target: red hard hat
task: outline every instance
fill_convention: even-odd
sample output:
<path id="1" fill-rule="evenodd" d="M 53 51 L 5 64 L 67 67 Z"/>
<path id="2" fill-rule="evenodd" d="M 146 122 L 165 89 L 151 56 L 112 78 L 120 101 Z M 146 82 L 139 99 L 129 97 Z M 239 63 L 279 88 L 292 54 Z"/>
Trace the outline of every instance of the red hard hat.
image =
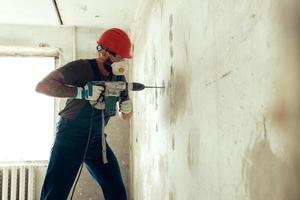
<path id="1" fill-rule="evenodd" d="M 111 51 L 124 58 L 132 58 L 131 51 L 131 43 L 127 33 L 120 29 L 116 28 L 113 28 L 109 29 L 102 34 L 97 42 L 100 46 L 101 45 Z"/>

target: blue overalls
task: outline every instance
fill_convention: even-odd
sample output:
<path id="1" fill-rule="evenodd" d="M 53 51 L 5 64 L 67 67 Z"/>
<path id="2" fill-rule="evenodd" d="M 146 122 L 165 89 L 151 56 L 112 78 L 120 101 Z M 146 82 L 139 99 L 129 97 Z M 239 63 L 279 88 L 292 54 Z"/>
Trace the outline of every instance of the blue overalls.
<path id="1" fill-rule="evenodd" d="M 102 110 L 92 109 L 91 105 L 87 102 L 79 114 L 75 119 L 69 119 L 61 117 L 57 123 L 57 128 L 55 141 L 51 151 L 51 155 L 45 179 L 41 193 L 41 200 L 66 200 L 71 189 L 83 159 L 85 149 L 88 141 L 89 130 L 91 127 L 91 135 L 86 156 L 84 162 L 89 172 L 96 181 L 101 187 L 106 200 L 126 200 L 127 198 L 126 191 L 122 179 L 118 162 L 112 150 L 106 142 L 106 152 L 108 163 L 104 164 L 103 162 L 101 142 L 102 132 L 101 114 Z M 109 120 L 109 116 L 105 115 L 105 126 Z"/>

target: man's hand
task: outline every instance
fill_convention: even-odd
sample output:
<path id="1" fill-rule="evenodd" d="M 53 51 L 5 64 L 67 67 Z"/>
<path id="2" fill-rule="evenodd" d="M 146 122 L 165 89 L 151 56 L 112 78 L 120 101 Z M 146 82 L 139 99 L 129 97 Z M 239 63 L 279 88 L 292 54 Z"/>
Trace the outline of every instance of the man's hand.
<path id="1" fill-rule="evenodd" d="M 97 101 L 99 98 L 101 94 L 104 90 L 104 87 L 96 85 L 91 84 L 93 83 L 88 82 L 83 88 L 79 87 L 77 87 L 77 94 L 75 98 L 79 99 L 83 99 L 91 101 Z"/>
<path id="2" fill-rule="evenodd" d="M 120 104 L 120 112 L 126 114 L 127 114 L 131 113 L 133 109 L 133 105 L 131 100 L 129 99 L 127 100 L 126 100 L 121 103 Z"/>

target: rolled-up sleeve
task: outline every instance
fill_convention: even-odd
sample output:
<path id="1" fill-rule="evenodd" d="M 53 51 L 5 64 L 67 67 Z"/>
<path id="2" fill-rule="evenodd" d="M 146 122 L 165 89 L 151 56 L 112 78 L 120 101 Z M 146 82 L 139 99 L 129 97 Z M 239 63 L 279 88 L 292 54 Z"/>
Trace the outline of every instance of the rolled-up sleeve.
<path id="1" fill-rule="evenodd" d="M 87 81 L 87 80 L 91 79 L 91 76 L 93 76 L 93 73 L 92 73 L 88 63 L 83 60 L 75 60 L 77 61 L 73 61 L 57 69 L 60 73 L 61 72 L 64 78 L 64 83 L 67 85 L 84 86 Z"/>

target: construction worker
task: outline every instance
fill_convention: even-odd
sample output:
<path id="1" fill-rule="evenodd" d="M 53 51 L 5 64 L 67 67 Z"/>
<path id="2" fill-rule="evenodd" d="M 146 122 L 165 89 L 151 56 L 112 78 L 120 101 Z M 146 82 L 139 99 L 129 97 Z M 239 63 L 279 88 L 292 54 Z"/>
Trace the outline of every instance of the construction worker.
<path id="1" fill-rule="evenodd" d="M 114 64 L 131 58 L 131 43 L 129 37 L 123 30 L 116 28 L 112 28 L 104 32 L 97 42 L 98 59 L 78 60 L 69 63 L 53 71 L 37 84 L 36 91 L 53 97 L 68 98 L 65 107 L 59 114 L 59 120 L 57 123 L 56 137 L 52 148 L 49 163 L 41 193 L 41 200 L 62 200 L 67 199 L 78 172 L 81 171 L 81 164 L 84 162 L 88 170 L 91 175 L 101 187 L 106 200 L 122 200 L 127 199 L 126 191 L 122 179 L 118 162 L 114 154 L 105 139 L 103 128 L 108 122 L 111 116 L 116 115 L 116 110 L 107 110 L 102 108 L 104 102 L 98 102 L 99 97 L 104 90 L 102 86 L 87 83 L 90 81 L 125 81 L 124 75 L 114 75 L 113 70 Z M 122 119 L 130 119 L 132 115 L 132 102 L 128 96 L 128 91 L 123 91 L 118 99 L 120 109 L 119 113 Z"/>

